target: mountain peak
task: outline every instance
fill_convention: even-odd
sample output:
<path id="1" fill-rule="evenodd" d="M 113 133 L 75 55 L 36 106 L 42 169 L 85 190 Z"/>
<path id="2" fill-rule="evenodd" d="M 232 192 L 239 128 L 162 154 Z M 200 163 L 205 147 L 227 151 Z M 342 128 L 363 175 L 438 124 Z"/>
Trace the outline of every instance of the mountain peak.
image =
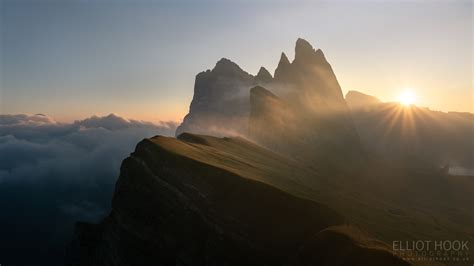
<path id="1" fill-rule="evenodd" d="M 234 62 L 226 58 L 221 58 L 216 64 L 213 70 L 214 71 L 242 71 L 243 73 L 243 70 Z"/>
<path id="2" fill-rule="evenodd" d="M 301 51 L 305 51 L 305 50 L 309 51 L 313 51 L 314 49 L 312 45 L 307 41 L 301 38 L 298 38 L 296 42 L 295 50 L 296 52 Z"/>
<path id="3" fill-rule="evenodd" d="M 295 50 L 295 61 L 305 61 L 315 56 L 315 55 L 319 55 L 323 53 L 322 52 L 319 48 L 316 52 L 315 50 L 311 44 L 307 41 L 301 38 L 300 38 L 296 41 Z"/>
<path id="4" fill-rule="evenodd" d="M 290 63 L 290 62 L 288 58 L 284 52 L 282 52 L 281 55 L 280 60 L 278 66 L 285 65 L 289 65 Z"/>
<path id="5" fill-rule="evenodd" d="M 230 124 L 229 119 L 233 117 L 243 117 L 249 113 L 249 105 L 248 100 L 250 87 L 256 85 L 255 77 L 241 69 L 237 64 L 226 58 L 223 58 L 218 61 L 213 69 L 201 72 L 195 77 L 194 93 L 189 112 L 184 118 L 182 123 L 176 130 L 176 135 L 185 132 L 190 132 L 211 135 L 234 135 L 243 134 L 245 126 L 245 119 L 235 119 Z"/>
<path id="6" fill-rule="evenodd" d="M 270 82 L 273 78 L 269 71 L 262 66 L 259 70 L 256 76 L 255 77 L 256 82 L 259 83 L 265 83 Z"/>
<path id="7" fill-rule="evenodd" d="M 268 76 L 268 74 L 271 78 L 271 75 L 268 70 L 264 67 L 262 67 L 264 66 L 260 67 L 259 72 L 258 70 L 257 76 L 261 75 Z"/>
<path id="8" fill-rule="evenodd" d="M 234 62 L 229 59 L 223 57 L 223 58 L 220 59 L 216 64 L 216 65 L 227 64 L 235 64 Z"/>
<path id="9" fill-rule="evenodd" d="M 284 52 L 282 52 L 281 55 L 280 60 L 276 69 L 275 68 L 275 72 L 274 76 L 275 80 L 283 81 L 284 80 L 288 80 L 291 75 L 291 64 Z"/>

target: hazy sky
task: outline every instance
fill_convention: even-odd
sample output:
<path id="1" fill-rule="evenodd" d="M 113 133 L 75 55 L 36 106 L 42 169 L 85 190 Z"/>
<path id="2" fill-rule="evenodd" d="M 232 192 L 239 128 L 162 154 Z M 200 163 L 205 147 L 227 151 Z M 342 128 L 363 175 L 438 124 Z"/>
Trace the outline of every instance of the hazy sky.
<path id="1" fill-rule="evenodd" d="M 395 101 L 407 86 L 417 94 L 418 104 L 432 109 L 474 112 L 472 51 L 473 19 L 472 1 L 276 1 L 162 1 L 62 0 L 52 1 L 30 0 L 0 0 L 1 51 L 0 56 L 0 113 L 44 113 L 63 121 L 81 118 L 95 114 L 103 115 L 113 112 L 126 117 L 155 121 L 159 120 L 180 119 L 187 112 L 193 92 L 194 77 L 199 72 L 213 67 L 221 57 L 229 58 L 254 75 L 262 64 L 273 73 L 282 50 L 292 59 L 296 38 L 303 37 L 324 52 L 336 73 L 344 92 L 355 89 L 374 95 L 386 101 Z"/>

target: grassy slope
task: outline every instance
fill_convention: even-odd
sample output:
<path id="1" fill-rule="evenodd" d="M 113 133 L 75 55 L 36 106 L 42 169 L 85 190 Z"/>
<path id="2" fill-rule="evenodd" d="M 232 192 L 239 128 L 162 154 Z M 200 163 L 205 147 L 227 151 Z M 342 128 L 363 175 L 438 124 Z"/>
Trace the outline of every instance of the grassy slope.
<path id="1" fill-rule="evenodd" d="M 455 180 L 451 177 L 440 174 L 434 169 L 419 167 L 408 167 L 402 162 L 398 165 L 393 163 L 389 164 L 382 161 L 372 160 L 365 168 L 339 176 L 332 176 L 327 173 L 320 173 L 315 166 L 307 166 L 269 151 L 241 138 L 220 138 L 185 134 L 180 136 L 181 141 L 173 138 L 155 137 L 150 140 L 169 151 L 234 173 L 240 176 L 269 184 L 297 196 L 310 199 L 327 205 L 345 216 L 353 224 L 388 243 L 394 240 L 427 239 L 451 239 L 474 240 L 473 219 L 474 211 L 471 198 L 473 185 L 472 178 L 459 178 Z"/>

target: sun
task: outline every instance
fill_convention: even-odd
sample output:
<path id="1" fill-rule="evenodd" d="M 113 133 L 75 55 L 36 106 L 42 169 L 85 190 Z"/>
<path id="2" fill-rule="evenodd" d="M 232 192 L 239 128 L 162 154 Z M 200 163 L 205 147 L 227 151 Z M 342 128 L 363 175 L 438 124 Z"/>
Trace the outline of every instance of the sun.
<path id="1" fill-rule="evenodd" d="M 400 103 L 406 106 L 409 106 L 415 103 L 416 101 L 416 95 L 410 90 L 405 90 L 399 97 L 399 99 Z"/>

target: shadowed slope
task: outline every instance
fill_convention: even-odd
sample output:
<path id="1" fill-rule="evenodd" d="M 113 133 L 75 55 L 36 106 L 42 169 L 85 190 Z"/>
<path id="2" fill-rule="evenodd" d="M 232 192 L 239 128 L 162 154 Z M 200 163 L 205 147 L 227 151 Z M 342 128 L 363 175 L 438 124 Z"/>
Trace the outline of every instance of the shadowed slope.
<path id="1" fill-rule="evenodd" d="M 170 149 L 184 156 L 188 156 L 205 163 L 229 170 L 242 176 L 264 182 L 294 195 L 320 202 L 344 215 L 351 224 L 357 225 L 383 241 L 423 239 L 445 239 L 454 238 L 473 241 L 474 237 L 472 224 L 474 211 L 471 196 L 474 191 L 474 179 L 453 177 L 445 174 L 439 169 L 414 158 L 387 161 L 382 159 L 370 159 L 359 170 L 348 173 L 328 173 L 314 165 L 309 166 L 300 162 L 287 159 L 241 138 L 221 138 L 183 134 L 179 139 L 199 138 L 201 144 L 205 141 L 206 145 L 196 144 L 184 145 L 179 149 L 174 148 L 170 141 Z"/>
<path id="2" fill-rule="evenodd" d="M 218 138 L 187 134 L 183 134 L 177 139 L 157 136 L 139 143 L 134 153 L 122 163 L 120 178 L 117 183 L 110 215 L 100 225 L 79 224 L 75 238 L 68 252 L 67 265 L 299 265 L 305 261 L 320 260 L 328 256 L 316 250 L 310 257 L 303 247 L 314 242 L 313 237 L 329 226 L 341 224 L 345 220 L 338 214 L 322 204 L 295 196 L 310 193 L 308 189 L 298 183 L 298 177 L 307 178 L 314 175 L 313 170 L 304 168 L 298 163 L 287 159 L 242 139 Z M 375 261 L 372 255 L 362 250 L 356 256 L 365 256 L 368 262 Z M 355 254 L 347 254 L 349 260 Z M 293 172 L 295 179 L 288 177 Z M 399 265 L 405 265 L 403 261 L 399 260 Z"/>
<path id="3" fill-rule="evenodd" d="M 412 265 L 389 252 L 389 247 L 383 243 L 378 242 L 374 244 L 372 239 L 365 237 L 365 234 L 350 226 L 333 226 L 321 231 L 308 240 L 299 251 L 297 259 L 297 265 L 304 266 L 324 265 L 341 266 L 407 266 Z M 315 251 L 320 252 L 321 256 L 313 256 Z"/>

